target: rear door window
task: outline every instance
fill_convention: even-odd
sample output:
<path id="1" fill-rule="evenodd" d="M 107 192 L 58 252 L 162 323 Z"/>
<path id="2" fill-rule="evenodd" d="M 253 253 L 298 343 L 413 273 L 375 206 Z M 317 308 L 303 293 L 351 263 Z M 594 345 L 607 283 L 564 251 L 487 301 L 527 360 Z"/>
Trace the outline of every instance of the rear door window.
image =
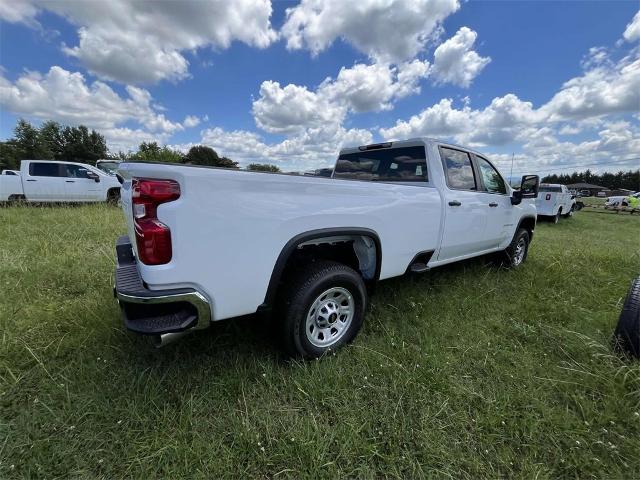
<path id="1" fill-rule="evenodd" d="M 424 146 L 413 146 L 388 149 L 362 151 L 340 155 L 337 161 L 333 177 L 341 179 L 350 179 L 393 182 L 428 182 L 425 151 Z"/>
<path id="2" fill-rule="evenodd" d="M 440 147 L 440 154 L 444 165 L 447 183 L 450 188 L 464 190 L 477 190 L 475 175 L 470 156 L 467 152 L 445 147 Z"/>
<path id="3" fill-rule="evenodd" d="M 57 163 L 43 162 L 32 162 L 29 166 L 29 176 L 54 177 L 59 177 L 66 176 L 66 171 L 62 173 L 60 166 L 62 165 Z"/>

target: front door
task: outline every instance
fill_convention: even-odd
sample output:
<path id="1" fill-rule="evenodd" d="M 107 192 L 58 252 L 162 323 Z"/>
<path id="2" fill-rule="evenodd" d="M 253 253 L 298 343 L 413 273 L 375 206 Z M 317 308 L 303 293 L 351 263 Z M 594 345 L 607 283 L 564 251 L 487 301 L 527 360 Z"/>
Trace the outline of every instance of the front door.
<path id="1" fill-rule="evenodd" d="M 87 177 L 88 170 L 84 167 L 74 164 L 62 164 L 66 176 L 65 180 L 67 201 L 89 201 L 94 200 L 97 194 L 98 185 L 94 180 Z"/>
<path id="2" fill-rule="evenodd" d="M 462 150 L 441 146 L 439 150 L 444 170 L 447 187 L 445 191 L 444 202 L 445 215 L 441 247 L 438 254 L 438 260 L 449 260 L 473 254 L 487 249 L 485 235 L 488 213 L 488 207 L 478 190 L 479 186 L 469 153 Z"/>
<path id="3" fill-rule="evenodd" d="M 488 213 L 487 222 L 484 236 L 486 241 L 487 248 L 496 248 L 505 241 L 509 234 L 514 229 L 513 224 L 513 206 L 507 191 L 506 183 L 495 167 L 485 159 L 476 155 L 475 157 L 481 182 L 484 191 L 480 194 L 485 207 Z"/>

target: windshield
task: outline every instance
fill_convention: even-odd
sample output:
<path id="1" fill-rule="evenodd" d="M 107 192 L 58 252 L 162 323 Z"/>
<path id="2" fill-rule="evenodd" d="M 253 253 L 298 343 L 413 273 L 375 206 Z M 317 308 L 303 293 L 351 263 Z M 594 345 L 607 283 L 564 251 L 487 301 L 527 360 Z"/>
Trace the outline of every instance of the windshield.
<path id="1" fill-rule="evenodd" d="M 99 169 L 106 173 L 111 175 L 115 175 L 120 162 L 115 161 L 111 162 L 108 161 L 104 162 L 98 162 L 96 166 Z"/>

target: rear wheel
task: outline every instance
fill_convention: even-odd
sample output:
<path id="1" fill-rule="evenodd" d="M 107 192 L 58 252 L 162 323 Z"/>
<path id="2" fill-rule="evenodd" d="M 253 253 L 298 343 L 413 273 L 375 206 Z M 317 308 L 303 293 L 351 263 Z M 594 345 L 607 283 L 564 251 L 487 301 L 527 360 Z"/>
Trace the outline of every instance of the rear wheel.
<path id="1" fill-rule="evenodd" d="M 556 224 L 559 222 L 561 214 L 561 210 L 558 210 L 558 211 L 555 216 L 551 217 L 551 219 L 552 223 Z"/>
<path id="2" fill-rule="evenodd" d="M 302 271 L 290 277 L 280 302 L 281 336 L 285 350 L 291 355 L 310 359 L 319 357 L 329 351 L 334 351 L 354 339 L 362 326 L 367 300 L 366 290 L 362 277 L 356 271 L 345 265 L 331 261 L 317 261 L 310 264 Z"/>

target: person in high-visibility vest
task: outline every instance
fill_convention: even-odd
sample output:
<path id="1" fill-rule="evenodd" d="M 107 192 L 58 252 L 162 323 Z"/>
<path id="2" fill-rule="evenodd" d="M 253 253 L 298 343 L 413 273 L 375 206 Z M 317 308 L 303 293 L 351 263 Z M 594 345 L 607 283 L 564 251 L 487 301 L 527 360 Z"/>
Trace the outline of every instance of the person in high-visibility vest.
<path id="1" fill-rule="evenodd" d="M 640 198 L 633 196 L 630 195 L 625 198 L 626 202 L 627 202 L 628 206 L 634 209 L 640 208 Z"/>

